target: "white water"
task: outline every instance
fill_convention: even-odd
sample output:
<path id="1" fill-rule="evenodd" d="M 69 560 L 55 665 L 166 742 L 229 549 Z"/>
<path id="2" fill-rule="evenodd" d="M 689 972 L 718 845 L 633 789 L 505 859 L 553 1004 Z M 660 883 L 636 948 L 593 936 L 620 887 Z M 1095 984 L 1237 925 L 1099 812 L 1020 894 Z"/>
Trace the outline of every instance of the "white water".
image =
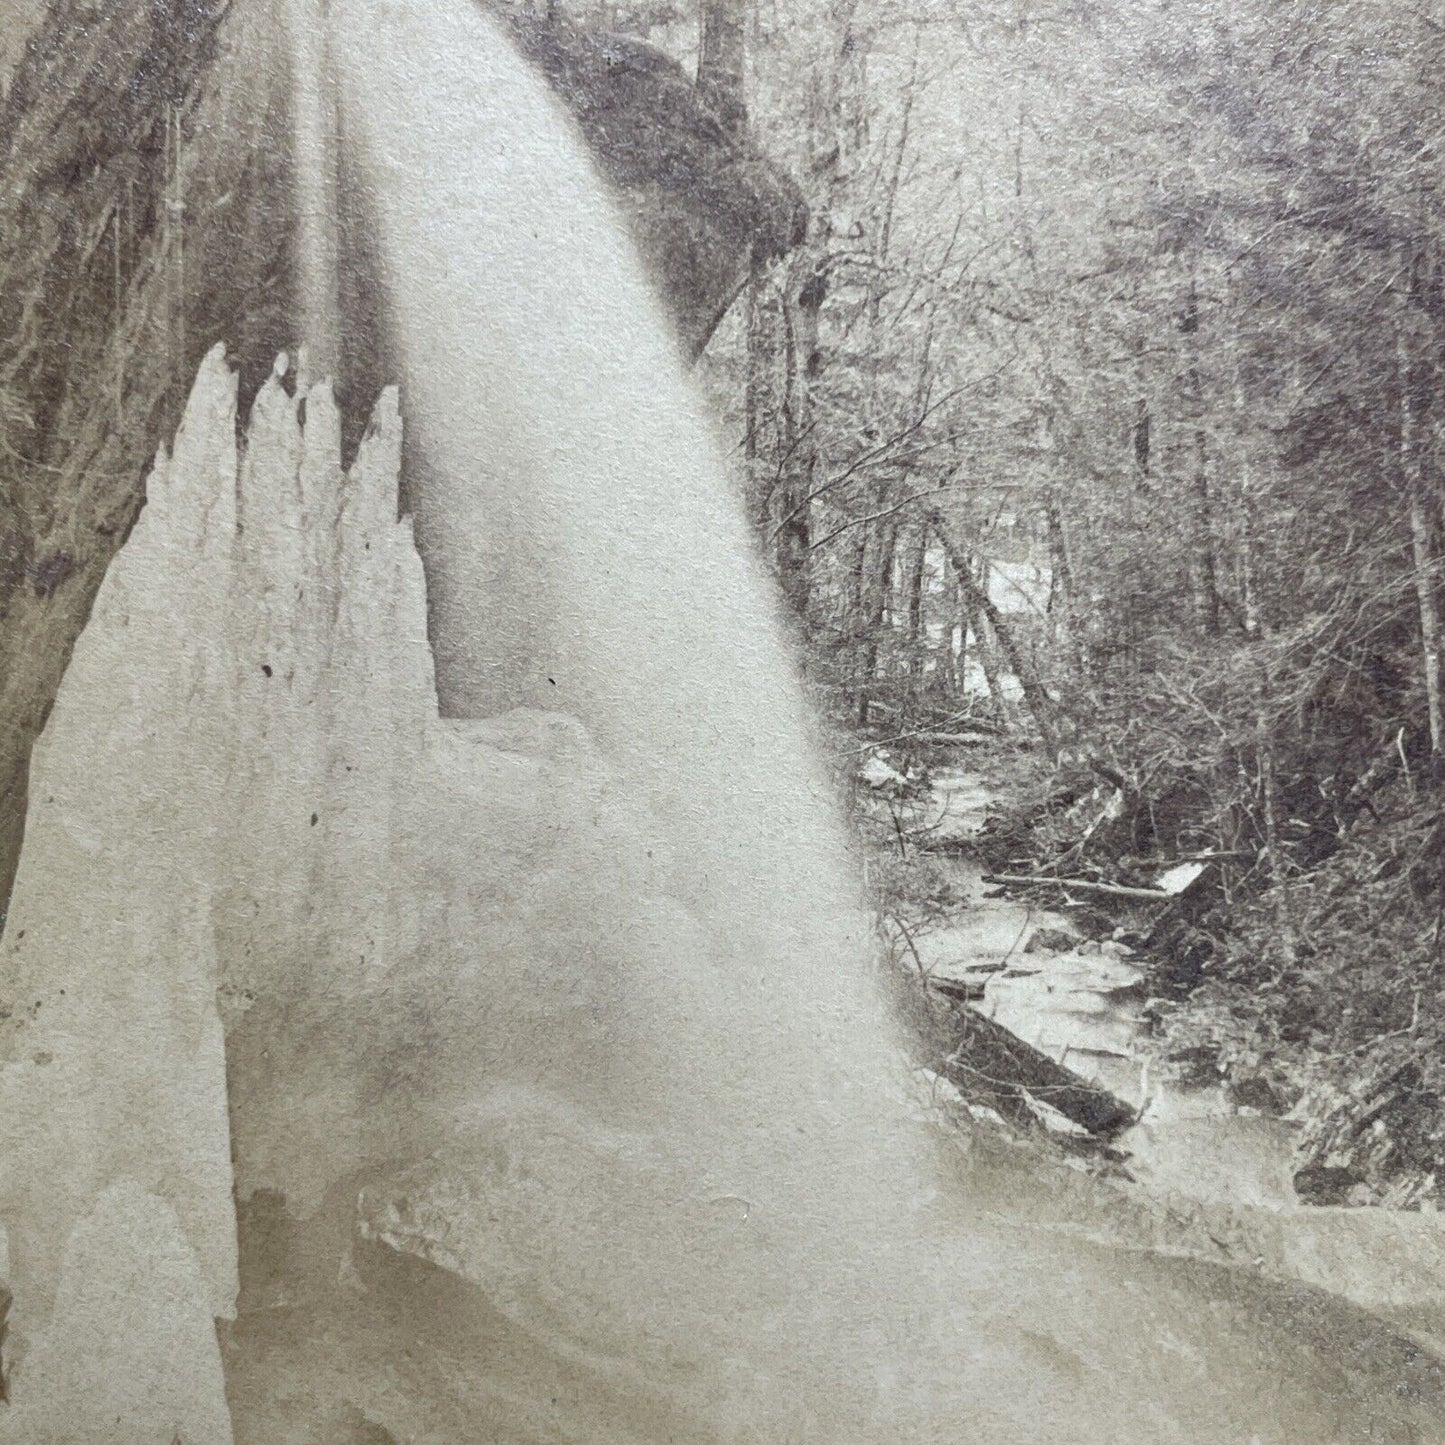
<path id="1" fill-rule="evenodd" d="M 332 10 L 343 132 L 379 234 L 403 371 L 410 493 L 427 577 L 441 711 L 477 718 L 523 704 L 577 716 L 624 781 L 648 827 L 625 846 L 674 860 L 657 885 L 707 939 L 680 958 L 597 962 L 618 977 L 611 1087 L 549 1075 L 549 1087 L 575 1090 L 587 1109 L 654 1124 L 661 1108 L 713 1167 L 728 1159 L 734 1193 L 777 1192 L 796 1176 L 771 1126 L 798 1106 L 812 1113 L 814 1165 L 827 1173 L 799 1185 L 807 1194 L 850 1175 L 861 1150 L 870 1152 L 891 1065 L 869 986 L 864 926 L 842 837 L 766 586 L 718 453 L 624 233 L 554 103 L 489 23 L 470 8 L 348 0 Z"/>
<path id="2" fill-rule="evenodd" d="M 224 1332 L 229 1415 L 242 1445 L 392 1437 L 408 1441 L 840 1441 L 1318 1442 L 1440 1439 L 1431 1378 L 1360 1321 L 1237 1280 L 1015 1230 L 970 1199 L 952 1144 L 914 1121 L 872 991 L 850 866 L 769 599 L 721 465 L 627 244 L 566 123 L 489 22 L 462 6 L 342 0 L 332 22 L 350 172 L 368 176 L 403 367 L 408 459 L 436 647 L 437 719 L 409 532 L 391 520 L 395 418 L 387 407 L 353 478 L 338 475 L 335 412 L 314 393 L 305 414 L 274 384 L 259 399 L 238 484 L 223 367 L 208 362 L 192 406 L 210 452 L 169 469 L 130 545 L 47 735 L 43 777 L 75 779 L 26 834 L 27 916 L 88 927 L 28 940 L 31 976 L 53 992 L 59 967 L 81 995 L 61 1050 L 12 1051 L 30 1175 L 5 1180 L 19 1323 L 38 1343 L 17 1375 L 9 1439 L 169 1442 L 224 1442 L 214 1355 L 196 1319 L 227 1312 L 222 1100 L 229 1099 L 241 1227 L 240 1318 Z M 71 1105 L 48 1082 L 60 1057 L 93 1108 L 94 1129 L 57 1148 Z M 233 1010 L 221 1088 L 212 1009 L 185 1007 L 219 976 Z M 106 1087 L 138 1077 L 153 1094 L 144 1134 L 116 1142 L 136 1107 Z M 129 807 L 122 760 L 99 743 L 133 744 L 145 790 Z M 75 847 L 122 868 L 112 879 L 66 863 Z M 160 905 L 180 897 L 194 933 L 177 935 Z M 212 659 L 226 687 L 196 692 Z"/>

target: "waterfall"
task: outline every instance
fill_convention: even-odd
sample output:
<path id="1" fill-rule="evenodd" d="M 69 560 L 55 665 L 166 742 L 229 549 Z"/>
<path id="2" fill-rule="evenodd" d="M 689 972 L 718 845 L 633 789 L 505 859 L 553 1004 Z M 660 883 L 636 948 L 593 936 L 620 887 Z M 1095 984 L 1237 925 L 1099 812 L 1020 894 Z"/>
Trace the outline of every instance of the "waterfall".
<path id="1" fill-rule="evenodd" d="M 401 393 L 386 392 L 349 472 L 331 392 L 279 362 L 237 441 L 234 381 L 218 348 L 203 366 L 173 452 L 158 459 L 142 520 L 111 570 L 44 734 L 5 950 L 7 995 L 0 1069 L 0 1204 L 14 1304 L 12 1404 L 0 1411 L 0 1439 L 209 1445 L 378 1440 L 1137 1442 L 1434 1438 L 1430 1379 L 1354 1375 L 1355 1328 L 1311 1298 L 1285 1308 L 1264 1289 L 1012 1226 L 970 1194 L 958 1139 L 915 1115 L 879 1003 L 854 872 L 802 691 L 727 471 L 620 223 L 566 119 L 488 19 L 466 4 L 333 0 L 328 23 L 344 164 L 379 255 Z"/>
<path id="2" fill-rule="evenodd" d="M 344 145 L 377 237 L 401 372 L 409 498 L 426 574 L 441 712 L 474 719 L 519 706 L 559 712 L 579 720 L 648 821 L 619 847 L 658 869 L 649 889 L 689 915 L 708 945 L 664 966 L 597 960 L 619 980 L 616 1089 L 585 1087 L 587 1105 L 625 1118 L 677 1111 L 718 1159 L 757 1150 L 759 1177 L 786 1180 L 796 1171 L 772 1155 L 775 1111 L 816 1110 L 817 1150 L 831 1137 L 841 1179 L 883 1123 L 875 1101 L 891 1087 L 887 1041 L 871 988 L 869 940 L 850 859 L 796 675 L 739 500 L 622 225 L 555 101 L 476 8 L 346 1 L 331 10 Z"/>

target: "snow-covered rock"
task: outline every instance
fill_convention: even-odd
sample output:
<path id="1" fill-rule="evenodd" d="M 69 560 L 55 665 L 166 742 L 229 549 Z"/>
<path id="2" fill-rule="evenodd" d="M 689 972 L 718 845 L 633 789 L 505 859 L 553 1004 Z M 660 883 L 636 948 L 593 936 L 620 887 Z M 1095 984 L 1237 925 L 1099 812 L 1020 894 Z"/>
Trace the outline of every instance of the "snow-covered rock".
<path id="1" fill-rule="evenodd" d="M 907 787 L 908 779 L 888 762 L 885 754 L 877 751 L 871 751 L 858 771 L 859 779 L 869 787 L 877 790 Z"/>
<path id="2" fill-rule="evenodd" d="M 197 1257 L 169 1203 L 133 1182 L 109 1186 L 66 1241 L 54 1316 L 35 1341 L 17 1385 L 14 1404 L 4 1413 L 0 1434 L 25 1445 L 171 1445 L 175 1440 L 213 1445 L 231 1439 L 220 1356 L 207 1283 L 200 1275 Z"/>

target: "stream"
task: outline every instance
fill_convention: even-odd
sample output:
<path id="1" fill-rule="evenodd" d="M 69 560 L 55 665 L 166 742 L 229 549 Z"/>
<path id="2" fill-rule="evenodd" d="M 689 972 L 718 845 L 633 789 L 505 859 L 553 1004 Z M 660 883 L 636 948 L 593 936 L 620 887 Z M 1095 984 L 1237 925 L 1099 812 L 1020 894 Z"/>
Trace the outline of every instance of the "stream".
<path id="1" fill-rule="evenodd" d="M 1070 1069 L 1138 1109 L 1138 1121 L 1114 1140 L 1128 1178 L 1112 1192 L 1078 1193 L 1068 1228 L 1137 1238 L 1139 1216 L 1187 1222 L 1180 1229 L 1144 1227 L 1148 1246 L 1193 1253 L 1321 1287 L 1400 1323 L 1438 1350 L 1445 1339 L 1445 1228 L 1438 1214 L 1302 1204 L 1293 1188 L 1295 1124 L 1233 1101 L 1222 1083 L 1199 1083 L 1197 1071 L 1161 1059 L 1146 1017 L 1145 963 L 1123 942 L 1079 940 L 1072 948 L 1051 948 L 1029 942 L 1042 931 L 1077 934 L 1065 912 L 1004 895 L 983 882 L 982 866 L 948 847 L 977 835 L 995 802 L 979 773 L 963 765 L 936 769 L 925 797 L 891 806 L 903 839 L 923 844 L 961 903 L 935 924 L 913 935 L 918 960 L 931 977 L 969 985 L 973 1007 Z M 892 825 L 887 807 L 874 810 Z"/>
<path id="2" fill-rule="evenodd" d="M 955 918 L 914 938 L 920 961 L 932 977 L 984 988 L 974 1007 L 1064 1066 L 1137 1108 L 1140 1121 L 1116 1140 L 1132 1179 L 1147 1188 L 1215 1204 L 1278 1207 L 1294 1204 L 1291 1124 L 1232 1103 L 1223 1087 L 1186 1081 L 1156 1057 L 1144 1015 L 1144 964 L 1126 944 L 1079 940 L 1072 949 L 1029 948 L 1031 938 L 1076 932 L 1063 913 L 1010 897 L 992 896 L 977 862 L 939 850 L 934 854 L 962 903 Z M 979 775 L 953 766 L 934 773 L 928 796 L 899 810 L 905 830 L 938 846 L 968 840 L 982 828 L 993 800 Z"/>
<path id="3" fill-rule="evenodd" d="M 923 964 L 935 977 L 983 985 L 983 997 L 974 1006 L 1022 1039 L 1139 1110 L 1140 1121 L 1116 1140 L 1132 1177 L 1143 1186 L 1213 1203 L 1280 1207 L 1298 1203 L 1293 1186 L 1292 1125 L 1230 1101 L 1224 1087 L 1190 1082 L 1155 1055 L 1143 1010 L 1145 966 L 1124 943 L 1080 940 L 1073 949 L 1026 951 L 1033 935 L 1074 931 L 1064 914 L 1013 898 L 992 896 L 976 862 L 952 855 L 943 863 L 952 885 L 966 902 L 955 920 L 915 939 Z M 992 799 L 978 775 L 957 768 L 939 771 L 913 822 L 938 842 L 967 839 L 982 828 Z"/>

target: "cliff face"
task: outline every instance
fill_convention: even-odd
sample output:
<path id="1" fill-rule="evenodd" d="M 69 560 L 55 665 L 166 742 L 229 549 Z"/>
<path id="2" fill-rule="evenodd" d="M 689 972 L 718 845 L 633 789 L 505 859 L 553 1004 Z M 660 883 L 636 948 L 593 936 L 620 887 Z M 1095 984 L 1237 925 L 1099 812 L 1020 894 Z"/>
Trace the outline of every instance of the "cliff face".
<path id="1" fill-rule="evenodd" d="M 522 51 L 547 77 L 568 108 L 630 222 L 637 243 L 658 282 L 689 355 L 699 353 L 743 283 L 751 252 L 768 261 L 801 243 L 807 218 L 799 192 L 758 151 L 752 142 L 700 98 L 692 82 L 674 62 L 647 45 L 624 36 L 599 37 L 573 27 L 512 14 L 512 29 Z"/>
<path id="2" fill-rule="evenodd" d="M 129 531 L 143 499 L 145 470 L 161 440 L 179 421 L 181 386 L 214 337 L 224 336 L 259 369 L 267 347 L 287 330 L 290 231 L 283 223 L 291 187 L 286 167 L 285 84 L 274 28 L 259 5 L 236 5 L 226 16 L 209 0 L 174 5 L 51 6 L 14 76 L 0 127 L 0 622 L 0 901 L 6 895 L 23 824 L 28 756 L 110 559 Z"/>
<path id="3" fill-rule="evenodd" d="M 297 339 L 289 64 L 281 25 L 267 0 L 152 0 L 100 5 L 53 0 L 15 69 L 0 118 L 0 631 L 0 911 L 4 907 L 24 819 L 27 759 L 106 567 L 137 515 L 149 459 L 179 420 L 183 388 L 212 344 L 223 340 L 239 370 L 242 406 L 249 404 L 279 351 Z M 515 39 L 569 107 L 666 298 L 685 352 L 698 352 L 740 285 L 751 253 L 778 255 L 796 240 L 802 212 L 796 193 L 741 136 L 710 114 L 679 67 L 638 42 L 599 35 L 502 7 Z M 364 226 L 343 226 L 342 305 L 347 347 L 337 384 L 347 450 L 355 445 L 371 398 L 395 378 L 380 317 L 380 287 Z"/>

